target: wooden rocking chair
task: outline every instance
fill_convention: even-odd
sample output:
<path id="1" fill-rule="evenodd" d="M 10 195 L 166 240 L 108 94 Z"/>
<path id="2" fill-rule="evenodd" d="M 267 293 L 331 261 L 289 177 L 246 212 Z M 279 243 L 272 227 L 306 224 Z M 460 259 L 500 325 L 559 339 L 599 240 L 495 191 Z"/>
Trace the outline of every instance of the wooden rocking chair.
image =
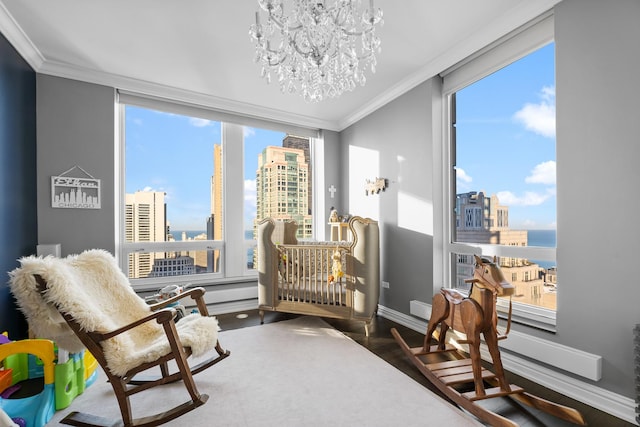
<path id="1" fill-rule="evenodd" d="M 27 257 L 20 259 L 21 267 L 10 273 L 10 286 L 21 310 L 27 317 L 33 335 L 55 341 L 59 347 L 74 353 L 86 348 L 96 359 L 103 369 L 114 390 L 122 416 L 121 422 L 76 412 L 72 412 L 62 420 L 63 424 L 82 426 L 154 426 L 168 422 L 204 404 L 209 396 L 199 393 L 192 376 L 228 357 L 230 353 L 223 350 L 217 339 L 218 327 L 217 320 L 209 315 L 203 298 L 204 288 L 193 288 L 174 297 L 150 306 L 133 291 L 126 277 L 108 252 L 100 250 L 91 250 L 68 258 L 40 257 Z M 151 416 L 133 418 L 129 396 L 156 386 L 182 380 L 191 399 L 173 408 Z M 176 322 L 176 311 L 168 306 L 185 297 L 194 298 L 199 312 L 188 315 Z M 217 353 L 191 368 L 186 358 L 200 356 L 214 349 Z M 159 366 L 160 376 L 143 379 L 136 377 L 140 373 Z M 169 369 L 169 362 L 176 367 Z"/>

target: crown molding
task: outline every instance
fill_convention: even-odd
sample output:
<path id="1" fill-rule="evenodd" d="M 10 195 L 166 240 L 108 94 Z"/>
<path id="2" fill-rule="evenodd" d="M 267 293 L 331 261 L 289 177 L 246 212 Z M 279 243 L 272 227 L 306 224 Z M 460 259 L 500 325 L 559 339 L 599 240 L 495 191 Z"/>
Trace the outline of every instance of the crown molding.
<path id="1" fill-rule="evenodd" d="M 39 73 L 82 81 L 116 88 L 139 94 L 153 96 L 195 105 L 216 110 L 238 114 L 248 117 L 315 129 L 325 129 L 337 131 L 337 123 L 297 114 L 228 99 L 156 83 L 115 74 L 98 71 L 53 61 L 45 61 L 38 71 Z"/>
<path id="2" fill-rule="evenodd" d="M 0 33 L 5 36 L 10 43 L 36 73 L 65 78 L 122 89 L 143 94 L 189 103 L 208 108 L 239 114 L 244 116 L 315 129 L 339 130 L 337 122 L 317 119 L 318 118 L 283 111 L 205 94 L 160 84 L 80 67 L 70 64 L 48 60 L 39 51 L 9 12 L 3 2 L 0 0 Z"/>
<path id="3" fill-rule="evenodd" d="M 32 68 L 37 72 L 44 62 L 44 57 L 27 36 L 6 8 L 4 4 L 0 0 L 0 31 L 10 43 Z"/>

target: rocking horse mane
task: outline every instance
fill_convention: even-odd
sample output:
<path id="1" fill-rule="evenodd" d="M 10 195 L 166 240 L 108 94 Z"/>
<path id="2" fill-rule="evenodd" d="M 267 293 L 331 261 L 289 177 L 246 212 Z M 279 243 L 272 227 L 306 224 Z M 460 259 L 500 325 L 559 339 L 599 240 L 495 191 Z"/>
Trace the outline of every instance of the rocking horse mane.
<path id="1" fill-rule="evenodd" d="M 474 276 L 472 282 L 472 286 L 477 286 L 478 288 L 489 289 L 496 293 L 499 296 L 507 296 L 512 295 L 515 291 L 514 286 L 505 279 L 495 257 L 493 259 L 486 257 L 480 257 L 474 254 L 475 260 Z"/>

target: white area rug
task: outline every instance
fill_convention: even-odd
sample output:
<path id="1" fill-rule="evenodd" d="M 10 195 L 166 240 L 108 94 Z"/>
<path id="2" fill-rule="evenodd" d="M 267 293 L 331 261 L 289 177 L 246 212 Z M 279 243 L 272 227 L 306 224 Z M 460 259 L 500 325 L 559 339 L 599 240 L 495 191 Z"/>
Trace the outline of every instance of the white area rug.
<path id="1" fill-rule="evenodd" d="M 219 338 L 222 346 L 230 350 L 232 356 L 194 377 L 199 391 L 211 396 L 206 404 L 167 424 L 185 426 L 235 426 L 239 427 L 270 426 L 365 426 L 369 427 L 384 426 L 400 427 L 419 426 L 477 426 L 482 425 L 335 329 L 320 319 L 312 317 L 300 317 L 292 320 L 221 332 Z M 102 372 L 101 377 L 72 402 L 71 406 L 58 412 L 46 426 L 55 425 L 71 411 L 79 411 L 107 417 L 119 417 L 116 399 Z M 170 384 L 133 396 L 134 417 L 151 414 L 171 407 L 186 400 L 186 393 L 180 384 Z"/>

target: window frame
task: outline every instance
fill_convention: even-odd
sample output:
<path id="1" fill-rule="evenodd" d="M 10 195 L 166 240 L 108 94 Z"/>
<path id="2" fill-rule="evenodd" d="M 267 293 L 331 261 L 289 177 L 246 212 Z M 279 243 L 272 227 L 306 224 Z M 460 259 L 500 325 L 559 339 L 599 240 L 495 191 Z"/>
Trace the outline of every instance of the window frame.
<path id="1" fill-rule="evenodd" d="M 453 126 L 455 110 L 455 93 L 544 46 L 552 42 L 554 38 L 554 22 L 552 12 L 548 12 L 495 42 L 440 74 L 440 105 L 434 105 L 434 109 L 440 108 L 442 133 L 439 137 L 441 144 L 434 144 L 434 196 L 441 201 L 442 211 L 436 213 L 435 222 L 441 226 L 434 229 L 434 284 L 441 283 L 447 288 L 451 288 L 454 264 L 453 257 L 457 255 L 479 255 L 493 257 L 523 258 L 544 261 L 556 261 L 556 248 L 500 245 L 454 242 L 453 238 L 456 225 L 455 211 L 456 205 L 455 182 L 455 131 Z M 514 302 L 512 318 L 516 322 L 555 333 L 557 308 L 555 310 Z M 508 312 L 509 300 L 498 299 L 498 309 L 502 317 Z M 434 135 L 434 140 L 438 141 L 438 135 Z"/>
<path id="2" fill-rule="evenodd" d="M 232 113 L 215 110 L 202 106 L 121 91 L 119 91 L 116 107 L 116 120 L 118 128 L 116 146 L 116 163 L 115 186 L 118 192 L 115 206 L 117 222 L 115 241 L 117 258 L 123 271 L 128 271 L 128 255 L 135 253 L 208 250 L 219 250 L 222 261 L 218 272 L 162 277 L 131 279 L 132 287 L 138 291 L 156 290 L 168 284 L 185 283 L 192 285 L 212 285 L 255 281 L 258 275 L 257 270 L 247 268 L 247 253 L 251 248 L 255 249 L 258 243 L 254 240 L 245 238 L 244 221 L 229 221 L 230 218 L 244 218 L 244 127 L 261 128 L 309 137 L 311 148 L 312 181 L 314 198 L 313 215 L 314 233 L 318 233 L 316 220 L 319 210 L 323 208 L 316 203 L 317 185 L 315 178 L 315 171 L 324 169 L 314 154 L 323 146 L 319 130 L 305 128 L 295 125 L 251 118 Z M 223 222 L 224 236 L 223 240 L 178 241 L 174 242 L 125 242 L 125 144 L 125 112 L 127 105 L 221 122 L 221 143 L 223 147 Z"/>

